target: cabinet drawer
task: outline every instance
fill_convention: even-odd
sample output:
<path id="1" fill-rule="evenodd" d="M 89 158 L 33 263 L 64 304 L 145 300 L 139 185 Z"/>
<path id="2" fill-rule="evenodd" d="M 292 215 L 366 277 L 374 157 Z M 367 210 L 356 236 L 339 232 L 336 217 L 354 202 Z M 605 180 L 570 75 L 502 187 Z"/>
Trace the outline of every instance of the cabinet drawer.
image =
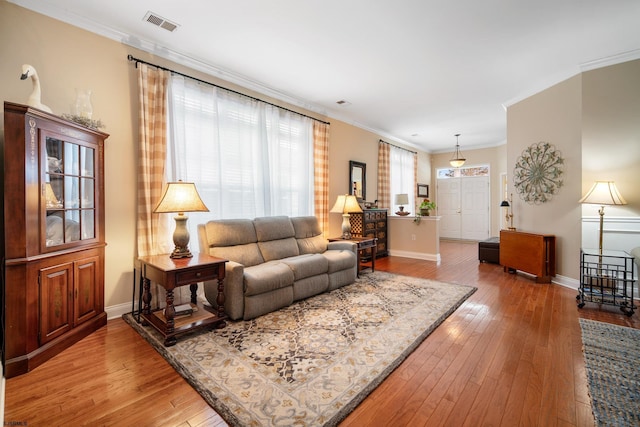
<path id="1" fill-rule="evenodd" d="M 366 212 L 364 213 L 365 221 L 371 221 L 376 219 L 376 213 L 374 212 Z"/>
<path id="2" fill-rule="evenodd" d="M 186 284 L 191 284 L 207 280 L 217 279 L 217 267 L 207 267 L 176 273 L 176 285 L 178 286 Z"/>

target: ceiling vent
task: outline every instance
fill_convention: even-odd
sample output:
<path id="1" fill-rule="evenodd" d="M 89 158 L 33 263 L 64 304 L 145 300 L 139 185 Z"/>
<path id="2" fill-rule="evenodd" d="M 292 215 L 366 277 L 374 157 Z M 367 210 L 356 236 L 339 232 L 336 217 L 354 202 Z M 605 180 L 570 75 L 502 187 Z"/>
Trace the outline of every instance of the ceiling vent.
<path id="1" fill-rule="evenodd" d="M 170 32 L 174 32 L 179 26 L 179 25 L 166 19 L 161 17 L 154 13 L 149 11 L 144 17 L 143 20 L 166 30 Z"/>

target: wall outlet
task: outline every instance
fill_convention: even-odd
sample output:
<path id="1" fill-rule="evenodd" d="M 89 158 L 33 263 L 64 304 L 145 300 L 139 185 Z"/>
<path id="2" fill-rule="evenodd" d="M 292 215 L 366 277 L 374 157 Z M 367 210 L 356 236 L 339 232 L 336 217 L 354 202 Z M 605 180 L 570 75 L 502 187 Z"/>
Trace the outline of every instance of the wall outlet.
<path id="1" fill-rule="evenodd" d="M 411 235 L 411 239 L 415 241 L 416 240 L 416 236 L 417 235 L 413 234 Z"/>

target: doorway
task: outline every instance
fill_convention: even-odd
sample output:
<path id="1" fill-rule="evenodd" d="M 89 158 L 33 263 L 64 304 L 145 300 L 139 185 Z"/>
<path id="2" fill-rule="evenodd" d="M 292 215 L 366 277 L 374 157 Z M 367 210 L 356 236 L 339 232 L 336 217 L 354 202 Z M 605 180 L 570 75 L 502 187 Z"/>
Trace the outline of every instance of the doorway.
<path id="1" fill-rule="evenodd" d="M 490 183 L 489 166 L 475 166 L 464 168 L 449 168 L 437 170 L 437 199 L 438 213 L 441 217 L 440 226 L 440 237 L 453 239 L 482 241 L 490 236 Z"/>

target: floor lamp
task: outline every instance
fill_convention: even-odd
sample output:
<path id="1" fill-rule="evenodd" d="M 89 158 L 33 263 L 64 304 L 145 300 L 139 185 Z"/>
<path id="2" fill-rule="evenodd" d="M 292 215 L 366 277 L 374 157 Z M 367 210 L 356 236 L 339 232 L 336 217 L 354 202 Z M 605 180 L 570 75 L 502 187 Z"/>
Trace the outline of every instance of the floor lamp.
<path id="1" fill-rule="evenodd" d="M 601 206 L 598 212 L 600 217 L 599 224 L 599 254 L 602 255 L 603 247 L 603 227 L 604 207 L 607 205 L 623 205 L 628 204 L 619 192 L 613 181 L 596 181 L 587 193 L 579 202 L 585 204 L 593 204 Z"/>

